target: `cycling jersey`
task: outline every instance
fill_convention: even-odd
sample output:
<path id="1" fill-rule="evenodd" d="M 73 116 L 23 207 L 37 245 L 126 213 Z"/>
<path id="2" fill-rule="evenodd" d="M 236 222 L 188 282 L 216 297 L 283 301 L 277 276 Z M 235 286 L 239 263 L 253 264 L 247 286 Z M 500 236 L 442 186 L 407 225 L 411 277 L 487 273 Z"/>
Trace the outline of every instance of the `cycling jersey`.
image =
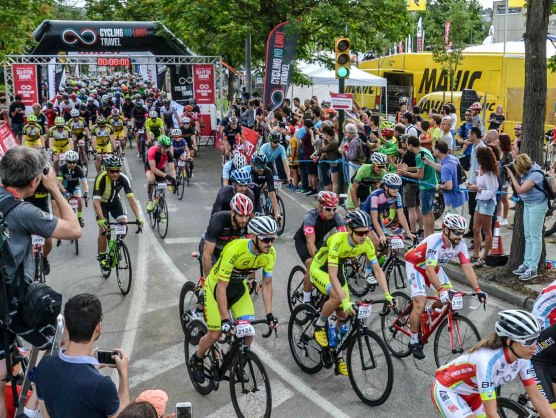
<path id="1" fill-rule="evenodd" d="M 337 212 L 335 212 L 334 217 L 329 220 L 327 220 L 320 215 L 319 210 L 315 208 L 306 213 L 304 217 L 301 225 L 294 236 L 294 240 L 300 239 L 306 242 L 305 236 L 311 234 L 315 234 L 315 243 L 318 249 L 323 244 L 325 236 L 334 228 L 341 233 L 346 231 L 345 223 L 341 215 Z"/>
<path id="2" fill-rule="evenodd" d="M 243 128 L 239 124 L 234 128 L 232 130 L 232 125 L 229 125 L 225 127 L 223 132 L 222 133 L 223 138 L 227 140 L 229 144 L 233 147 L 236 143 L 237 134 L 238 135 L 242 135 L 243 133 Z"/>
<path id="3" fill-rule="evenodd" d="M 364 243 L 356 245 L 352 242 L 348 232 L 337 232 L 328 238 L 325 246 L 321 247 L 315 256 L 311 265 L 311 270 L 315 267 L 324 271 L 328 271 L 328 265 L 337 266 L 340 271 L 346 260 L 355 258 L 362 254 L 366 254 L 368 260 L 370 264 L 374 264 L 378 263 L 376 256 L 375 249 L 369 237 L 366 237 Z"/>
<path id="4" fill-rule="evenodd" d="M 446 244 L 448 241 L 443 232 L 439 232 L 430 235 L 423 240 L 417 247 L 409 251 L 405 255 L 406 263 L 410 263 L 418 270 L 425 274 L 425 266 L 434 266 L 437 272 L 441 266 L 446 264 L 455 257 L 458 256 L 461 264 L 470 264 L 467 246 L 463 239 L 457 246 L 447 246 Z"/>
<path id="5" fill-rule="evenodd" d="M 181 138 L 180 140 L 176 140 L 176 138 L 172 138 L 172 146 L 174 151 L 173 155 L 175 159 L 179 159 L 181 155 L 185 152 L 186 148 L 188 145 L 185 139 Z"/>
<path id="6" fill-rule="evenodd" d="M 543 321 L 546 327 L 556 324 L 556 281 L 553 281 L 550 285 L 543 289 L 534 303 L 532 311 L 532 314 Z"/>
<path id="7" fill-rule="evenodd" d="M 110 116 L 111 112 L 111 107 L 108 105 L 102 105 L 98 110 L 98 114 L 103 116 L 106 118 L 108 118 Z"/>
<path id="8" fill-rule="evenodd" d="M 193 143 L 192 142 L 192 138 L 196 133 L 195 128 L 192 126 L 187 127 L 181 126 L 180 125 L 180 129 L 182 133 L 182 137 L 187 141 L 188 147 L 192 147 Z"/>
<path id="9" fill-rule="evenodd" d="M 240 238 L 244 238 L 247 234 L 247 227 L 237 229 L 233 228 L 231 212 L 229 211 L 222 211 L 217 213 L 212 217 L 206 230 L 203 236 L 204 240 L 207 242 L 215 243 L 215 254 L 218 250 L 218 254 L 225 246 L 225 245 L 232 241 Z"/>
<path id="10" fill-rule="evenodd" d="M 550 403 L 552 408 L 556 408 L 556 398 L 553 389 L 553 383 L 556 379 L 556 325 L 552 325 L 541 332 L 538 340 L 536 349 L 531 360 L 535 371 L 536 380 L 539 390 Z"/>
<path id="11" fill-rule="evenodd" d="M 212 208 L 211 216 L 221 211 L 230 210 L 230 204 L 231 200 L 236 193 L 234 185 L 229 185 L 221 188 L 218 193 Z M 244 194 L 254 203 L 255 199 L 253 192 L 248 188 Z"/>
<path id="12" fill-rule="evenodd" d="M 358 183 L 357 196 L 360 201 L 365 201 L 371 192 L 379 187 L 382 178 L 386 172 L 385 170 L 378 174 L 373 171 L 373 164 L 363 164 L 357 171 L 352 181 L 354 183 Z M 352 184 L 350 184 L 348 191 L 348 197 L 346 203 L 348 209 L 352 209 L 355 207 L 351 195 Z"/>
<path id="13" fill-rule="evenodd" d="M 155 161 L 155 167 L 162 171 L 164 171 L 167 163 L 174 163 L 174 158 L 169 149 L 164 155 L 160 151 L 158 146 L 152 146 L 148 151 L 148 159 L 146 165 L 146 169 L 150 171 L 150 166 L 149 161 Z"/>
<path id="14" fill-rule="evenodd" d="M 402 199 L 400 192 L 396 197 L 392 197 L 388 195 L 387 191 L 381 188 L 372 192 L 366 200 L 360 205 L 360 209 L 366 211 L 368 214 L 372 211 L 383 211 L 388 209 L 395 204 L 396 209 L 403 209 Z"/>
<path id="15" fill-rule="evenodd" d="M 85 121 L 83 117 L 80 117 L 76 118 L 69 119 L 68 126 L 73 134 L 78 135 L 82 134 L 86 126 L 87 126 Z"/>
<path id="16" fill-rule="evenodd" d="M 143 106 L 138 107 L 134 105 L 131 111 L 131 114 L 132 118 L 136 120 L 136 124 L 141 123 L 139 124 L 145 123 L 146 116 L 144 116 L 148 113 L 145 107 Z"/>
<path id="17" fill-rule="evenodd" d="M 230 160 L 223 165 L 222 174 L 222 178 L 226 180 L 229 180 L 231 177 L 231 173 L 237 169 L 233 164 L 233 162 L 234 161 Z"/>
<path id="18" fill-rule="evenodd" d="M 96 144 L 97 152 L 105 152 L 109 153 L 112 151 L 111 147 L 110 136 L 114 133 L 111 125 L 107 124 L 103 126 L 97 125 L 93 125 L 90 132 L 92 137 L 93 135 L 96 139 Z"/>
<path id="19" fill-rule="evenodd" d="M 42 146 L 42 142 L 40 140 L 41 133 L 41 129 L 40 125 L 36 124 L 29 124 L 24 125 L 22 132 L 26 147 L 32 147 Z"/>
<path id="20" fill-rule="evenodd" d="M 122 113 L 125 118 L 130 119 L 131 119 L 132 115 L 132 110 L 134 106 L 133 103 L 128 103 L 124 101 L 124 102 L 122 105 Z"/>
<path id="21" fill-rule="evenodd" d="M 266 167 L 261 175 L 250 164 L 246 169 L 251 175 L 251 183 L 249 186 L 253 191 L 257 201 L 259 200 L 262 189 L 266 186 L 269 192 L 275 191 L 274 184 L 274 179 L 272 171 L 270 168 Z"/>
<path id="22" fill-rule="evenodd" d="M 60 166 L 58 174 L 58 178 L 62 183 L 64 187 L 68 192 L 72 192 L 80 186 L 80 181 L 86 181 L 86 177 L 81 167 L 77 165 L 74 169 L 70 170 L 66 163 Z"/>
<path id="23" fill-rule="evenodd" d="M 64 152 L 69 150 L 69 140 L 72 134 L 68 127 L 64 126 L 60 132 L 57 127 L 53 127 L 49 130 L 48 137 L 53 139 L 53 152 Z"/>
<path id="24" fill-rule="evenodd" d="M 113 128 L 114 132 L 119 133 L 117 132 L 122 132 L 124 128 L 124 118 L 120 115 L 116 116 L 118 117 L 111 116 L 108 118 L 108 122 Z"/>
<path id="25" fill-rule="evenodd" d="M 119 177 L 114 181 L 111 180 L 106 171 L 100 173 L 95 180 L 93 194 L 93 200 L 101 200 L 101 203 L 113 203 L 120 200 L 119 195 L 120 190 L 124 189 L 127 197 L 133 197 L 133 192 L 129 178 L 121 172 Z"/>
<path id="26" fill-rule="evenodd" d="M 148 131 L 152 132 L 156 139 L 157 137 L 161 135 L 164 124 L 161 118 L 157 117 L 157 118 L 153 120 L 153 119 L 149 117 L 146 121 L 145 124 L 145 129 Z"/>

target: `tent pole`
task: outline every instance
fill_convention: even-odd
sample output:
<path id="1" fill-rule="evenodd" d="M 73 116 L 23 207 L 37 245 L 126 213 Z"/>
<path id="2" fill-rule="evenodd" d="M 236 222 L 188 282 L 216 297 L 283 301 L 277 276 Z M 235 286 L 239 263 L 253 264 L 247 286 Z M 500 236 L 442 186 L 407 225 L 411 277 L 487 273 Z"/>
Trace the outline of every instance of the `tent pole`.
<path id="1" fill-rule="evenodd" d="M 385 91 L 385 115 L 387 121 L 388 119 L 388 90 L 387 85 L 384 87 Z"/>

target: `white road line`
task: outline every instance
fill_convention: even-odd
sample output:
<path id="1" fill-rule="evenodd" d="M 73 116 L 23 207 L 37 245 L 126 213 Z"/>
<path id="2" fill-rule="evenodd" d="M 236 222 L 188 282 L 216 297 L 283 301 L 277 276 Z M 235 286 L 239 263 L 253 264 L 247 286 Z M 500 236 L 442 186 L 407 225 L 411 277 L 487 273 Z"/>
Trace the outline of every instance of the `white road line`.
<path id="1" fill-rule="evenodd" d="M 164 239 L 164 243 L 172 245 L 173 244 L 188 244 L 197 243 L 197 245 L 200 241 L 200 237 L 182 237 L 180 238 L 170 238 Z"/>
<path id="2" fill-rule="evenodd" d="M 178 366 L 183 365 L 184 371 L 185 371 L 184 343 L 182 342 L 141 360 L 136 360 L 130 363 L 130 374 L 129 385 L 131 389 L 140 384 L 150 380 Z"/>
<path id="3" fill-rule="evenodd" d="M 343 412 L 330 402 L 324 398 L 306 384 L 300 379 L 285 368 L 282 364 L 277 361 L 264 349 L 255 343 L 253 343 L 251 348 L 260 358 L 265 365 L 267 367 L 271 369 L 304 396 L 326 412 L 336 418 L 349 418 L 351 417 Z"/>
<path id="4" fill-rule="evenodd" d="M 272 405 L 272 409 L 274 409 L 286 401 L 290 398 L 294 396 L 294 393 L 278 380 L 271 380 Z M 206 416 L 205 418 L 212 418 L 231 417 L 236 416 L 236 413 L 231 402 L 225 406 L 219 409 L 211 414 Z"/>
<path id="5" fill-rule="evenodd" d="M 128 177 L 131 182 L 133 179 L 130 168 L 128 163 L 127 158 L 124 158 L 123 160 L 123 164 Z"/>
<path id="6" fill-rule="evenodd" d="M 295 198 L 289 195 L 291 194 L 287 193 L 280 193 L 280 196 L 284 196 L 291 200 L 292 201 L 297 204 L 304 209 L 308 211 L 314 209 L 314 206 L 307 205 L 300 202 Z"/>

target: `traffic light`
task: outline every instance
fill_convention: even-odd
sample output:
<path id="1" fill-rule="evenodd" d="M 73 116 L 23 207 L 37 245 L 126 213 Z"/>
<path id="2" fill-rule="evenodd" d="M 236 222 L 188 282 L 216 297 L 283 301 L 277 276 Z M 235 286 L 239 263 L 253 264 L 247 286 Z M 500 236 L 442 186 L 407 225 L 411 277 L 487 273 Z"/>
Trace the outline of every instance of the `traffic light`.
<path id="1" fill-rule="evenodd" d="M 349 38 L 341 37 L 335 39 L 335 75 L 336 79 L 348 79 L 350 72 L 350 61 L 351 63 L 350 52 L 351 42 Z"/>

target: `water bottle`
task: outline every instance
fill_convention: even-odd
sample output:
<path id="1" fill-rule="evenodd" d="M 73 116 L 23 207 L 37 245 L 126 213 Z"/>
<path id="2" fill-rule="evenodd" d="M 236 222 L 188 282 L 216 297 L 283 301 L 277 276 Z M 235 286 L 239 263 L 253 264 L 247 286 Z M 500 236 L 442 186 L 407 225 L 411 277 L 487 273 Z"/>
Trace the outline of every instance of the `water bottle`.
<path id="1" fill-rule="evenodd" d="M 115 240 L 111 239 L 110 241 L 109 239 L 109 252 L 107 253 L 112 254 L 113 252 L 113 250 L 115 246 Z"/>
<path id="2" fill-rule="evenodd" d="M 337 337 L 335 325 L 331 323 L 328 328 L 328 337 L 329 347 L 334 348 L 337 346 Z"/>
<path id="3" fill-rule="evenodd" d="M 338 342 L 341 342 L 344 338 L 345 336 L 348 332 L 349 328 L 348 324 L 342 324 L 340 328 L 338 334 Z"/>

